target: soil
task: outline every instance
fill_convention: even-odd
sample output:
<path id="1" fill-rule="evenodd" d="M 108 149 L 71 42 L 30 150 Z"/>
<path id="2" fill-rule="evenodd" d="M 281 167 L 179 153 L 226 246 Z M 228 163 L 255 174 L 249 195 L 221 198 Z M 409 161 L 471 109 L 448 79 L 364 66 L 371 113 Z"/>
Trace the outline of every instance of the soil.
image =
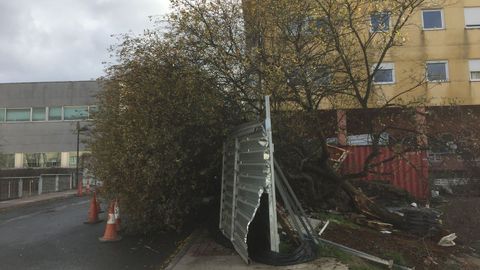
<path id="1" fill-rule="evenodd" d="M 346 224 L 342 224 L 332 223 L 327 229 L 321 237 L 349 247 L 386 259 L 392 259 L 399 264 L 417 269 L 479 269 L 479 265 L 475 266 L 463 259 L 465 253 L 469 252 L 468 248 L 459 245 L 452 247 L 439 247 L 436 242 L 429 239 L 422 239 L 416 236 L 400 232 L 394 232 L 391 234 L 384 234 L 368 228 L 353 226 Z M 398 257 L 403 258 L 402 261 L 398 261 Z"/>
<path id="2" fill-rule="evenodd" d="M 446 201 L 449 201 L 440 208 L 444 211 L 443 220 L 446 228 L 452 232 L 456 233 L 459 238 L 455 242 L 460 244 L 477 247 L 479 254 L 480 252 L 480 197 L 448 197 Z"/>

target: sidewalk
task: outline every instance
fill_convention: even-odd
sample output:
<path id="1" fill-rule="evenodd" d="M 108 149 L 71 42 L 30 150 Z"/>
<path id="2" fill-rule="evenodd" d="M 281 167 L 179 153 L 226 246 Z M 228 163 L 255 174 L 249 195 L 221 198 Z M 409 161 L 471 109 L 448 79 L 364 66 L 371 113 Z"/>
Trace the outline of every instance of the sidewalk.
<path id="1" fill-rule="evenodd" d="M 77 192 L 77 190 L 68 190 L 68 191 L 48 193 L 34 196 L 26 197 L 18 199 L 2 201 L 0 201 L 0 212 L 8 209 L 11 208 L 23 206 L 34 203 L 44 201 L 48 201 L 63 198 L 74 196 Z"/>
<path id="2" fill-rule="evenodd" d="M 348 270 L 348 267 L 332 258 L 320 258 L 312 262 L 290 266 L 276 267 L 257 263 L 253 263 L 248 266 L 235 251 L 222 246 L 210 239 L 206 231 L 197 231 L 192 235 L 188 241 L 166 268 L 168 270 L 187 270 L 191 269 L 206 270 L 220 270 L 224 269 L 235 270 L 260 269 L 301 270 Z"/>

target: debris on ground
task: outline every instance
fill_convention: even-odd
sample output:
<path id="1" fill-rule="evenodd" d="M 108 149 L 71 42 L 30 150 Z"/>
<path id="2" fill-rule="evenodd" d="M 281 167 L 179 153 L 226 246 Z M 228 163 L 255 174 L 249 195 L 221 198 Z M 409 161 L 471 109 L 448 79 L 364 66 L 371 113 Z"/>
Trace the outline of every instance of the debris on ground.
<path id="1" fill-rule="evenodd" d="M 457 237 L 455 233 L 453 233 L 446 236 L 442 237 L 438 243 L 439 247 L 440 246 L 446 247 L 455 246 L 455 242 L 454 241 Z"/>

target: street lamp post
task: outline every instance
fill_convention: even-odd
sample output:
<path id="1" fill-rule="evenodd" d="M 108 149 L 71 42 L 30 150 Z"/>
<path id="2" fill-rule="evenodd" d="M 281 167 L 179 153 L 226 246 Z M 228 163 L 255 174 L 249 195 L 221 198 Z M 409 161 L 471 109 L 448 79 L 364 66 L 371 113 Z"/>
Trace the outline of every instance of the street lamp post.
<path id="1" fill-rule="evenodd" d="M 80 135 L 80 121 L 77 121 L 76 126 L 77 133 L 76 150 L 76 168 L 75 175 L 77 182 L 77 196 L 82 196 L 83 186 L 83 184 L 81 180 L 80 182 L 79 175 L 79 153 Z"/>

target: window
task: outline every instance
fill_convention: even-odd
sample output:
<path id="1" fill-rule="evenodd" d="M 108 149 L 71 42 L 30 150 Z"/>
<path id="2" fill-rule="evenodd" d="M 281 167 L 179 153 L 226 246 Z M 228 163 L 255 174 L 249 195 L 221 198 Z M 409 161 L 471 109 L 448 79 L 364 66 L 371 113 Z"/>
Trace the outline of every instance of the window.
<path id="1" fill-rule="evenodd" d="M 4 122 L 5 120 L 5 108 L 0 108 L 0 122 Z"/>
<path id="2" fill-rule="evenodd" d="M 46 108 L 44 107 L 40 107 L 38 108 L 32 108 L 32 121 L 45 121 L 46 119 Z"/>
<path id="3" fill-rule="evenodd" d="M 77 156 L 77 152 L 75 151 L 73 152 L 69 152 L 69 167 L 76 167 Z M 86 151 L 79 151 L 79 167 L 84 167 L 84 160 L 86 156 L 85 154 L 89 153 Z"/>
<path id="4" fill-rule="evenodd" d="M 385 32 L 389 30 L 390 28 L 390 13 L 386 12 L 378 12 L 372 14 L 370 19 L 371 21 L 371 32 Z"/>
<path id="5" fill-rule="evenodd" d="M 480 81 L 480 59 L 478 60 L 469 60 L 469 67 L 470 77 L 470 81 Z"/>
<path id="6" fill-rule="evenodd" d="M 64 120 L 83 120 L 88 119 L 88 106 L 65 106 L 64 109 Z"/>
<path id="7" fill-rule="evenodd" d="M 6 109 L 6 121 L 11 122 L 17 122 L 26 121 L 30 121 L 31 108 L 23 108 L 21 109 Z"/>
<path id="8" fill-rule="evenodd" d="M 422 10 L 422 15 L 423 29 L 425 30 L 444 29 L 443 12 L 443 10 L 439 9 L 437 10 Z"/>
<path id="9" fill-rule="evenodd" d="M 62 107 L 49 107 L 48 110 L 48 119 L 49 121 L 56 120 L 62 120 Z"/>
<path id="10" fill-rule="evenodd" d="M 395 83 L 394 64 L 395 63 L 381 63 L 379 67 L 374 76 L 373 80 L 375 84 L 390 84 Z M 372 68 L 375 69 L 376 65 Z"/>
<path id="11" fill-rule="evenodd" d="M 60 167 L 61 163 L 61 153 L 59 152 L 48 152 L 46 153 L 24 153 L 24 167 L 27 168 L 50 167 Z"/>
<path id="12" fill-rule="evenodd" d="M 318 30 L 322 28 L 322 26 L 324 23 L 323 18 L 316 18 L 311 16 L 307 16 L 307 17 L 294 20 L 287 25 L 287 31 L 288 35 L 292 36 L 307 35 L 313 35 L 318 32 Z"/>
<path id="13" fill-rule="evenodd" d="M 464 9 L 465 23 L 465 27 L 468 28 L 480 28 L 480 7 L 470 7 Z"/>
<path id="14" fill-rule="evenodd" d="M 11 153 L 12 154 L 0 154 L 0 168 L 14 168 L 15 162 L 15 154 Z"/>
<path id="15" fill-rule="evenodd" d="M 93 115 L 98 112 L 98 107 L 94 105 L 90 106 L 89 107 L 89 119 L 91 119 L 95 116 Z"/>
<path id="16" fill-rule="evenodd" d="M 430 61 L 426 63 L 427 75 L 427 81 L 432 82 L 437 82 L 448 81 L 448 62 L 446 61 Z"/>

